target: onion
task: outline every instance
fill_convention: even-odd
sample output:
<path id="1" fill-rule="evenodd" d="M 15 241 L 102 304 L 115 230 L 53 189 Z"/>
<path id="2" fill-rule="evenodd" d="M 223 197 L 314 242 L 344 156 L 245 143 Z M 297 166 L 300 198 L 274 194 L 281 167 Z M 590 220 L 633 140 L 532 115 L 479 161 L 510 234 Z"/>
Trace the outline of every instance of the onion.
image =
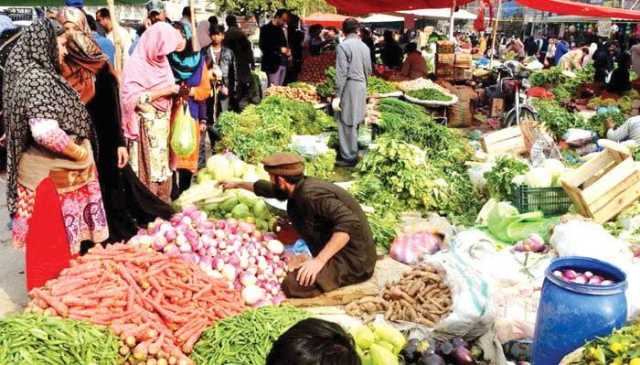
<path id="1" fill-rule="evenodd" d="M 584 274 L 584 276 L 588 279 L 590 279 L 595 276 L 594 275 L 592 272 L 588 271 L 587 270 Z"/>
<path id="2" fill-rule="evenodd" d="M 572 280 L 576 279 L 577 275 L 577 274 L 574 270 L 568 269 L 564 271 L 563 274 L 564 279 L 568 280 Z"/>
<path id="3" fill-rule="evenodd" d="M 609 285 L 614 285 L 615 283 L 611 280 L 604 280 L 599 284 L 604 286 Z"/>
<path id="4" fill-rule="evenodd" d="M 581 274 L 582 275 L 578 275 L 573 281 L 574 283 L 579 284 L 585 284 L 589 281 L 588 280 L 585 276 Z"/>
<path id="5" fill-rule="evenodd" d="M 588 284 L 593 285 L 600 285 L 602 282 L 603 281 L 601 277 L 596 275 L 596 276 L 591 277 L 588 282 Z M 585 276 L 586 278 L 586 274 L 585 272 Z"/>
<path id="6" fill-rule="evenodd" d="M 261 301 L 265 297 L 265 293 L 263 289 L 254 285 L 245 287 L 242 291 L 242 296 L 246 304 L 250 305 L 254 305 Z"/>

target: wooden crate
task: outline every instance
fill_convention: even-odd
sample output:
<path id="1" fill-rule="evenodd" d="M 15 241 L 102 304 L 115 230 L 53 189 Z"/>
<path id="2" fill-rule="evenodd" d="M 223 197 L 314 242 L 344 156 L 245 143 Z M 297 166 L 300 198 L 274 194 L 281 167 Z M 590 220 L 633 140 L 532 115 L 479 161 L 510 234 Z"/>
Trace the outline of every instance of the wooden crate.
<path id="1" fill-rule="evenodd" d="M 440 65 L 449 65 L 453 66 L 455 62 L 455 54 L 446 54 L 438 53 L 436 56 L 436 63 Z"/>
<path id="2" fill-rule="evenodd" d="M 561 184 L 576 206 L 580 214 L 602 224 L 612 219 L 640 197 L 640 171 L 626 148 L 617 144 L 607 144 L 605 150 L 576 170 L 563 176 L 561 180 Z"/>
<path id="3" fill-rule="evenodd" d="M 520 127 L 515 126 L 507 128 L 484 135 L 481 139 L 481 145 L 484 151 L 488 154 L 498 155 L 501 154 L 512 154 L 516 155 L 525 154 L 527 151 L 525 141 Z"/>

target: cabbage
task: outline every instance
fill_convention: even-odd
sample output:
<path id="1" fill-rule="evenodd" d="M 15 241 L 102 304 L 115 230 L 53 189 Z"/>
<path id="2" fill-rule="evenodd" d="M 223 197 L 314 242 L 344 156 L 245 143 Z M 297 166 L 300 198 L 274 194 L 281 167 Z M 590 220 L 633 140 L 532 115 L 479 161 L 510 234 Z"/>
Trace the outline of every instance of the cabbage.
<path id="1" fill-rule="evenodd" d="M 540 167 L 534 168 L 527 172 L 525 176 L 525 180 L 527 185 L 532 188 L 542 188 L 551 187 L 553 180 L 553 176 L 550 170 Z"/>
<path id="2" fill-rule="evenodd" d="M 264 220 L 268 220 L 270 215 L 270 213 L 266 204 L 264 200 L 260 199 L 258 199 L 255 203 L 253 207 L 253 211 L 255 216 Z"/>
<path id="3" fill-rule="evenodd" d="M 214 180 L 213 178 L 208 171 L 209 170 L 204 169 L 200 171 L 199 171 L 196 178 L 197 183 L 200 184 L 206 181 L 210 181 Z"/>
<path id="4" fill-rule="evenodd" d="M 560 186 L 560 180 L 561 176 L 565 173 L 567 169 L 565 167 L 562 162 L 556 159 L 548 159 L 543 162 L 542 167 L 546 169 L 551 173 L 552 177 L 552 186 Z"/>
<path id="5" fill-rule="evenodd" d="M 239 204 L 233 208 L 231 212 L 232 217 L 236 219 L 243 219 L 248 217 L 251 213 L 247 205 L 243 204 Z"/>
<path id="6" fill-rule="evenodd" d="M 234 157 L 231 164 L 233 169 L 233 173 L 234 177 L 241 178 L 245 175 L 245 170 L 247 169 L 247 165 L 243 161 L 239 159 L 234 156 Z"/>
<path id="7" fill-rule="evenodd" d="M 214 155 L 209 158 L 206 164 L 207 169 L 214 179 L 218 181 L 227 181 L 233 178 L 234 174 L 233 167 L 227 158 L 222 155 Z"/>

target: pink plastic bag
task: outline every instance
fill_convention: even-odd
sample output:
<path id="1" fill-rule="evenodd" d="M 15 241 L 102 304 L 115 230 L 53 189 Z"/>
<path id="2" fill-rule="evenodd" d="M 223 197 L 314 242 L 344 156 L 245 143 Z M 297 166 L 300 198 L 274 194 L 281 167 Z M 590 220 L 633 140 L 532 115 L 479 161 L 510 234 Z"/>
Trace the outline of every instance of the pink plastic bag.
<path id="1" fill-rule="evenodd" d="M 390 251 L 390 256 L 394 259 L 400 262 L 411 265 L 416 263 L 426 255 L 432 255 L 441 249 L 442 240 L 440 236 L 431 232 L 421 231 L 423 232 L 404 233 L 399 235 L 392 244 Z"/>

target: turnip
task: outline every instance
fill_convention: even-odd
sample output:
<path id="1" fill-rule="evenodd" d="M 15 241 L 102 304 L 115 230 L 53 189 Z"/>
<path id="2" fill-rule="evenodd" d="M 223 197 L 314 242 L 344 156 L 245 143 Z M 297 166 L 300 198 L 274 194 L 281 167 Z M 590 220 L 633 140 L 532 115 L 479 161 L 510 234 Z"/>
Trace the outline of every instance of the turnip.
<path id="1" fill-rule="evenodd" d="M 171 229 L 165 232 L 165 238 L 166 238 L 168 242 L 174 242 L 177 236 L 176 232 L 172 227 Z"/>
<path id="2" fill-rule="evenodd" d="M 244 273 L 241 278 L 241 282 L 244 286 L 248 286 L 255 285 L 257 281 L 257 278 L 252 274 L 248 273 Z"/>
<path id="3" fill-rule="evenodd" d="M 604 286 L 607 285 L 614 285 L 614 282 L 611 280 L 602 280 L 601 284 L 599 284 Z"/>
<path id="4" fill-rule="evenodd" d="M 180 243 L 179 248 L 180 252 L 184 253 L 188 253 L 192 251 L 192 250 L 191 246 L 187 243 L 186 242 L 181 244 Z"/>
<path id="5" fill-rule="evenodd" d="M 223 275 L 227 280 L 231 282 L 235 280 L 236 276 L 236 270 L 234 266 L 230 264 L 225 264 L 222 269 L 221 271 Z"/>
<path id="6" fill-rule="evenodd" d="M 584 276 L 588 279 L 590 279 L 595 276 L 594 275 L 592 272 L 588 271 L 587 270 L 584 274 Z"/>
<path id="7" fill-rule="evenodd" d="M 284 246 L 283 245 L 280 241 L 276 240 L 269 240 L 266 245 L 267 245 L 268 250 L 272 253 L 278 255 L 282 254 L 284 250 Z"/>

